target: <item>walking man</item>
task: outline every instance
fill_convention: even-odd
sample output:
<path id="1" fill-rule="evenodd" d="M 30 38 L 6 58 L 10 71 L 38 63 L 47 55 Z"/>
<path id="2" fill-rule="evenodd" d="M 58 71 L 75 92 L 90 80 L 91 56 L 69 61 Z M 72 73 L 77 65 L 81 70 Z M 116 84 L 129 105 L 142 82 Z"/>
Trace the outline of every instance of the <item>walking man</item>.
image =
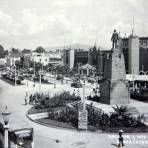
<path id="1" fill-rule="evenodd" d="M 28 92 L 26 92 L 25 101 L 25 105 L 27 105 L 28 96 Z"/>

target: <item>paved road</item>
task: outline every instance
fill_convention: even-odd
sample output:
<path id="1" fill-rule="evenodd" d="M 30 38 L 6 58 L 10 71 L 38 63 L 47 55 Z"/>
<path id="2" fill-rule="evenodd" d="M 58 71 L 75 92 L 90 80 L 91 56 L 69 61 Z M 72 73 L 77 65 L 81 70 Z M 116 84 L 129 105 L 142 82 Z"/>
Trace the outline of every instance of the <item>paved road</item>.
<path id="1" fill-rule="evenodd" d="M 35 148 L 113 148 L 117 147 L 116 144 L 117 137 L 111 136 L 111 134 L 83 132 L 79 132 L 67 130 L 52 128 L 43 126 L 38 124 L 31 121 L 26 117 L 26 113 L 27 111 L 30 107 L 29 105 L 25 106 L 24 103 L 24 99 L 26 90 L 31 91 L 38 91 L 38 87 L 36 83 L 36 90 L 32 90 L 35 88 L 32 88 L 32 84 L 29 83 L 30 87 L 26 88 L 27 87 L 23 85 L 21 86 L 12 86 L 8 84 L 1 80 L 0 81 L 0 110 L 1 108 L 0 113 L 6 104 L 12 113 L 10 124 L 10 129 L 15 129 L 27 127 L 33 127 L 35 132 L 34 142 Z M 147 148 L 148 144 L 126 144 L 125 148 Z M 49 91 L 53 90 L 53 85 L 49 86 L 48 85 Z M 146 139 L 148 142 L 148 134 L 145 134 L 147 139 Z M 58 85 L 57 89 L 61 89 L 60 85 Z M 132 138 L 131 137 L 131 142 L 134 142 Z M 45 86 L 43 87 L 41 88 L 45 90 Z M 2 122 L 2 118 L 0 115 L 0 119 Z M 57 144 L 56 140 L 60 140 Z M 66 86 L 65 86 L 61 88 L 66 88 Z M 132 137 L 131 133 L 130 136 Z"/>

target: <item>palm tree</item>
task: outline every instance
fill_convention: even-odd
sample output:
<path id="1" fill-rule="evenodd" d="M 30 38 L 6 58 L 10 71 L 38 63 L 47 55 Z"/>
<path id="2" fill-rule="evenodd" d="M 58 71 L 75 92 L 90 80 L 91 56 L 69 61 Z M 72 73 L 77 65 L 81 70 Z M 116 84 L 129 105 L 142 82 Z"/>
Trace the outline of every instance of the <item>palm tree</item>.
<path id="1" fill-rule="evenodd" d="M 120 107 L 116 105 L 115 107 L 111 107 L 114 109 L 115 113 L 113 113 L 110 117 L 110 122 L 112 127 L 120 127 L 124 126 L 127 121 L 123 121 L 126 120 L 127 120 L 131 117 L 128 116 L 131 114 L 129 114 L 126 106 L 120 106 Z"/>
<path id="2" fill-rule="evenodd" d="M 112 107 L 117 115 L 120 117 L 127 115 L 130 115 L 130 113 L 128 113 L 128 111 L 127 106 L 120 106 L 120 107 L 116 105 L 116 107 Z"/>

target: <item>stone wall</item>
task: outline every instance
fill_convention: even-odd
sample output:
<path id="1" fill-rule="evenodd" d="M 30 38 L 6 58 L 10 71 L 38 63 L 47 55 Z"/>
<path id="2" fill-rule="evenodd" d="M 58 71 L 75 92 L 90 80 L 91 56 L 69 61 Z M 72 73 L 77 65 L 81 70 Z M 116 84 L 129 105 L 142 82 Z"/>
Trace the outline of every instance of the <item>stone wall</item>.
<path id="1" fill-rule="evenodd" d="M 101 83 L 100 88 L 100 93 L 101 95 L 100 102 L 107 104 L 110 104 L 110 82 L 107 80 L 105 80 L 105 81 Z"/>
<path id="2" fill-rule="evenodd" d="M 126 82 L 121 80 L 121 81 L 119 80 L 115 82 L 112 82 L 112 83 L 110 87 L 111 91 L 110 89 L 110 104 L 125 104 L 129 103 L 129 97 L 127 84 Z"/>

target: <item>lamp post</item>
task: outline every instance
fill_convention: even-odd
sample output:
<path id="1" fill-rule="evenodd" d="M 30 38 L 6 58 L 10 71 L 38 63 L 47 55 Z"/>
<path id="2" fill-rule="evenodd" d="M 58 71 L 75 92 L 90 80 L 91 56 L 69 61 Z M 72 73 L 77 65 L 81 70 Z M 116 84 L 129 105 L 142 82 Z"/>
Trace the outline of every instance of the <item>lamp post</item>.
<path id="1" fill-rule="evenodd" d="M 12 77 L 12 69 L 10 65 L 10 80 Z"/>
<path id="2" fill-rule="evenodd" d="M 11 111 L 10 113 L 7 109 L 7 107 L 6 105 L 4 112 L 3 110 L 2 115 L 4 123 L 4 148 L 8 148 L 8 134 L 9 124 L 8 124 L 10 119 Z"/>
<path id="3" fill-rule="evenodd" d="M 56 73 L 55 71 L 55 75 L 54 78 L 55 76 L 54 81 L 54 88 L 56 88 Z"/>
<path id="4" fill-rule="evenodd" d="M 39 95 L 41 92 L 41 79 L 42 71 L 40 69 L 39 74 Z"/>
<path id="5" fill-rule="evenodd" d="M 39 72 L 39 94 L 41 94 L 41 80 L 43 73 L 43 66 L 42 66 Z"/>
<path id="6" fill-rule="evenodd" d="M 86 107 L 85 102 L 85 81 L 84 79 L 83 88 L 83 109 L 84 111 Z"/>
<path id="7" fill-rule="evenodd" d="M 32 61 L 34 61 L 33 65 L 34 63 L 34 82 L 33 87 L 35 87 L 35 60 Z"/>
<path id="8" fill-rule="evenodd" d="M 14 66 L 15 70 L 15 87 L 16 85 L 16 66 Z"/>

